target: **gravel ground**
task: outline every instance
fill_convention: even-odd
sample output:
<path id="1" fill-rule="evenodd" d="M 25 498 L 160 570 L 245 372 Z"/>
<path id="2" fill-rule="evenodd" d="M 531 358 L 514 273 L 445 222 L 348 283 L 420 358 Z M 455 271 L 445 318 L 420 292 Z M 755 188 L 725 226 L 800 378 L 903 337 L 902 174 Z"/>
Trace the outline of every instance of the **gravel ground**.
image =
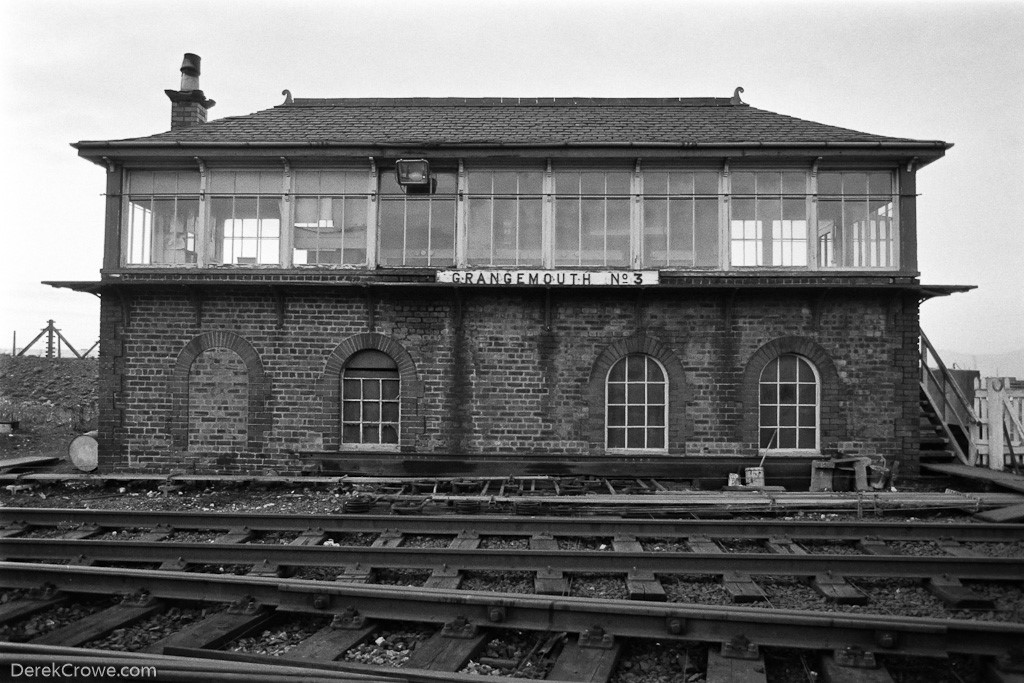
<path id="1" fill-rule="evenodd" d="M 644 550 L 648 552 L 692 552 L 684 540 L 668 539 L 661 539 L 641 538 L 639 541 Z"/>
<path id="2" fill-rule="evenodd" d="M 962 581 L 964 585 L 982 596 L 991 599 L 995 602 L 995 609 L 987 611 L 967 610 L 951 610 L 950 614 L 958 618 L 988 619 L 1024 623 L 1024 588 L 1020 583 L 1000 582 Z"/>
<path id="3" fill-rule="evenodd" d="M 78 601 L 68 605 L 56 606 L 14 622 L 0 626 L 0 639 L 15 642 L 26 642 L 107 608 L 117 603 L 116 599 L 109 597 L 105 598 Z"/>
<path id="4" fill-rule="evenodd" d="M 666 592 L 666 598 L 668 602 L 716 605 L 732 605 L 732 599 L 715 577 L 696 575 L 665 575 L 659 577 Z"/>
<path id="5" fill-rule="evenodd" d="M 150 529 L 140 528 L 130 528 L 128 529 L 119 529 L 107 531 L 90 538 L 97 540 L 128 541 L 137 540 L 148 533 L 152 533 Z"/>
<path id="6" fill-rule="evenodd" d="M 608 537 L 584 537 L 580 538 L 562 537 L 557 537 L 558 550 L 567 551 L 598 551 L 613 552 L 612 538 Z"/>
<path id="7" fill-rule="evenodd" d="M 319 581 L 335 581 L 338 575 L 342 573 L 341 569 L 336 567 L 298 567 L 293 577 L 297 579 Z"/>
<path id="8" fill-rule="evenodd" d="M 475 572 L 464 572 L 464 576 L 459 588 L 463 590 L 469 590 L 499 592 L 522 594 L 534 594 L 534 573 L 528 572 L 473 571 Z"/>
<path id="9" fill-rule="evenodd" d="M 475 658 L 467 662 L 459 673 L 498 677 L 508 677 L 513 676 L 532 679 L 542 677 L 549 667 L 538 665 L 533 658 L 526 659 L 543 634 L 537 634 L 519 631 L 508 631 L 489 641 Z"/>
<path id="10" fill-rule="evenodd" d="M 610 599 L 630 599 L 624 577 L 617 575 L 585 574 L 568 574 L 569 584 L 569 595 L 575 597 Z"/>
<path id="11" fill-rule="evenodd" d="M 404 535 L 400 547 L 411 548 L 433 548 L 437 549 L 449 547 L 454 537 L 449 535 Z"/>
<path id="12" fill-rule="evenodd" d="M 409 569 L 376 569 L 373 573 L 371 580 L 372 584 L 418 587 L 422 587 L 431 574 L 431 570 Z"/>
<path id="13" fill-rule="evenodd" d="M 887 541 L 886 544 L 892 554 L 899 554 L 911 556 L 944 556 L 945 554 L 935 543 L 928 541 Z"/>
<path id="14" fill-rule="evenodd" d="M 259 636 L 241 638 L 234 641 L 225 649 L 230 651 L 251 654 L 277 656 L 283 655 L 309 637 L 330 623 L 329 619 L 321 618 L 300 617 L 283 622 L 263 631 Z"/>
<path id="15" fill-rule="evenodd" d="M 692 683 L 705 680 L 706 662 L 706 651 L 703 646 L 678 643 L 664 643 L 653 641 L 633 641 L 626 644 L 615 669 L 608 683 Z"/>
<path id="16" fill-rule="evenodd" d="M 176 530 L 174 530 L 162 542 L 185 543 L 214 543 L 218 537 L 222 536 L 225 532 L 219 531 Z"/>
<path id="17" fill-rule="evenodd" d="M 184 608 L 172 607 L 163 613 L 155 615 L 124 628 L 117 629 L 102 638 L 85 643 L 82 647 L 119 651 L 136 651 L 144 649 L 153 643 L 195 622 L 219 611 L 219 608 Z"/>
<path id="18" fill-rule="evenodd" d="M 299 532 L 289 531 L 269 531 L 267 532 L 259 532 L 245 542 L 248 544 L 287 544 L 294 540 L 300 535 Z"/>
<path id="19" fill-rule="evenodd" d="M 368 532 L 360 532 L 358 533 L 342 533 L 330 534 L 323 544 L 328 546 L 332 545 L 360 547 L 370 547 L 380 534 Z"/>
<path id="20" fill-rule="evenodd" d="M 861 555 L 866 554 L 850 542 L 844 541 L 832 541 L 800 540 L 797 544 L 811 554 L 846 555 Z"/>
<path id="21" fill-rule="evenodd" d="M 748 539 L 717 539 L 718 544 L 727 552 L 742 553 L 768 553 L 769 551 L 762 543 L 756 540 Z"/>
<path id="22" fill-rule="evenodd" d="M 530 542 L 529 537 L 499 536 L 480 536 L 480 549 L 519 549 L 528 550 Z"/>
<path id="23" fill-rule="evenodd" d="M 425 640 L 432 635 L 432 631 L 422 626 L 410 624 L 403 625 L 398 628 L 378 631 L 375 639 L 349 649 L 342 657 L 342 661 L 354 662 L 378 666 L 400 667 L 409 659 L 411 652 L 418 642 Z"/>
<path id="24" fill-rule="evenodd" d="M 973 553 L 994 557 L 1019 558 L 1024 559 L 1024 544 L 993 543 L 987 542 L 972 542 L 962 544 Z"/>

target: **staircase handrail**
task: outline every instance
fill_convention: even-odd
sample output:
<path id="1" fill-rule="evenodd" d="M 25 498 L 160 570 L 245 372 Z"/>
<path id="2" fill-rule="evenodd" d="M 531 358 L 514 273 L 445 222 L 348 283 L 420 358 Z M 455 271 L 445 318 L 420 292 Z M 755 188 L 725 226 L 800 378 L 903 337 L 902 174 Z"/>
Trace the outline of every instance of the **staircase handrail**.
<path id="1" fill-rule="evenodd" d="M 950 372 L 923 331 L 924 330 L 920 330 L 920 335 L 922 342 L 922 346 L 926 347 L 937 364 L 939 370 L 943 380 L 942 385 L 952 385 L 953 393 L 957 398 L 971 422 L 979 425 L 981 421 L 974 411 L 971 403 L 964 394 L 959 385 L 952 377 Z M 922 367 L 927 369 L 927 355 L 922 350 L 921 355 Z M 934 374 L 929 370 L 929 374 L 935 379 Z M 943 396 L 949 396 L 945 391 Z M 967 426 L 961 423 L 961 427 Z"/>
<path id="2" fill-rule="evenodd" d="M 1018 418 L 1012 408 L 1012 406 L 1009 401 L 1004 398 L 1002 404 L 1003 414 L 1004 418 L 1008 416 L 1009 420 L 1015 431 L 1015 432 L 1021 436 L 1021 440 L 1024 441 L 1024 426 Z"/>
<path id="3" fill-rule="evenodd" d="M 978 461 L 978 449 L 973 437 L 972 427 L 981 423 L 972 406 L 925 334 L 920 330 L 921 345 L 920 354 L 922 373 L 920 384 L 925 395 L 934 408 L 940 413 L 938 417 L 942 431 L 959 460 L 970 466 L 975 466 Z M 963 452 L 959 442 L 949 428 L 947 421 L 947 412 L 951 413 L 954 421 L 961 429 L 967 441 L 967 453 Z M 929 389 L 929 379 L 942 392 L 941 405 Z M 928 363 L 929 351 L 935 361 L 939 374 L 938 378 Z M 949 385 L 959 405 L 953 405 L 950 399 Z"/>

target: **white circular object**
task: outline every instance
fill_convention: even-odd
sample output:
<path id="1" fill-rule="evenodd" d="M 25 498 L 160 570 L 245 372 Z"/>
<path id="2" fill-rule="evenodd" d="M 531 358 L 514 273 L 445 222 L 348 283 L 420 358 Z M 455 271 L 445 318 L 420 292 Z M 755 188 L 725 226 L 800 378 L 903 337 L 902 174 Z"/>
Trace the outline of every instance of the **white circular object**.
<path id="1" fill-rule="evenodd" d="M 98 444 L 96 439 L 92 436 L 88 434 L 84 434 L 73 439 L 68 448 L 69 456 L 72 463 L 81 471 L 86 472 L 90 472 L 96 469 L 98 465 Z"/>

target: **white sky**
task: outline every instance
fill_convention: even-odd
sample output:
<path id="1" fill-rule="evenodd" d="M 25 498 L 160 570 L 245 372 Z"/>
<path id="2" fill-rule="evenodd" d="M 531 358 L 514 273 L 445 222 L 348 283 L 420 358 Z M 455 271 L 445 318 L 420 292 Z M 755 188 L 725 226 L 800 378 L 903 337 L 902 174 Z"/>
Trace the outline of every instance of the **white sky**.
<path id="1" fill-rule="evenodd" d="M 0 349 L 9 348 L 13 330 L 23 346 L 52 318 L 81 351 L 98 337 L 98 301 L 94 296 L 43 287 L 41 280 L 97 280 L 101 266 L 104 170 L 77 157 L 69 142 L 149 135 L 169 128 L 170 104 L 162 90 L 179 88 L 181 55 L 191 51 L 202 56 L 201 87 L 217 104 L 210 119 L 246 114 L 280 104 L 284 87 L 298 97 L 401 96 L 730 96 L 737 85 L 745 87 L 744 100 L 758 108 L 872 133 L 953 142 L 957 146 L 918 174 L 918 227 L 922 283 L 977 285 L 980 289 L 923 304 L 922 325 L 937 347 L 976 354 L 1001 353 L 1024 347 L 1024 2 L 571 2 L 566 0 L 461 2 L 205 1 L 10 0 L 0 3 L 4 160 L 2 168 L 5 214 L 0 236 Z"/>

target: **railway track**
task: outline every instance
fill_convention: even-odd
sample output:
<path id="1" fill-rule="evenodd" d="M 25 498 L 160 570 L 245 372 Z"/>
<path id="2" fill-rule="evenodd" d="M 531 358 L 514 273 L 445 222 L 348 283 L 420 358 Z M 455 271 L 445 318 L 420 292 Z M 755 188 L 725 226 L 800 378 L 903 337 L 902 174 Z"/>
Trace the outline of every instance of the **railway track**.
<path id="1" fill-rule="evenodd" d="M 236 615 L 194 629 L 221 633 L 220 639 L 167 641 L 149 652 L 147 661 L 162 663 L 170 681 L 183 670 L 215 677 L 232 675 L 249 666 L 266 669 L 283 680 L 301 670 L 314 677 L 375 676 L 380 680 L 457 680 L 473 657 L 506 665 L 506 658 L 479 655 L 493 641 L 523 633 L 543 655 L 526 671 L 524 654 L 504 673 L 546 673 L 548 680 L 634 680 L 617 673 L 637 643 L 710 643 L 692 659 L 709 680 L 761 680 L 765 677 L 764 647 L 829 653 L 816 666 L 846 674 L 885 655 L 942 657 L 951 652 L 988 659 L 1012 670 L 1024 638 L 1024 612 L 1000 602 L 999 590 L 1020 593 L 1024 525 L 990 525 L 973 523 L 801 522 L 774 520 L 659 520 L 471 515 L 278 515 L 136 512 L 3 508 L 1 582 L 10 600 L 0 606 L 0 621 L 13 635 L 33 614 L 90 596 L 136 595 L 28 643 L 0 643 L 4 661 L 36 661 L 47 656 L 96 661 L 104 651 L 79 646 L 184 603 L 235 604 Z M 290 653 L 273 658 L 223 651 L 225 622 L 235 619 L 232 639 L 287 618 L 328 620 Z M 339 660 L 397 622 L 430 625 L 401 670 Z M 892 580 L 902 590 L 926 595 L 940 608 L 940 617 L 904 616 L 891 592 L 868 586 Z M 811 609 L 783 609 L 778 586 L 814 595 Z M 692 586 L 713 587 L 721 604 L 706 604 L 706 593 L 695 598 Z M 507 579 L 514 574 L 529 577 L 512 590 Z M 611 592 L 592 588 L 602 582 L 618 585 Z"/>

